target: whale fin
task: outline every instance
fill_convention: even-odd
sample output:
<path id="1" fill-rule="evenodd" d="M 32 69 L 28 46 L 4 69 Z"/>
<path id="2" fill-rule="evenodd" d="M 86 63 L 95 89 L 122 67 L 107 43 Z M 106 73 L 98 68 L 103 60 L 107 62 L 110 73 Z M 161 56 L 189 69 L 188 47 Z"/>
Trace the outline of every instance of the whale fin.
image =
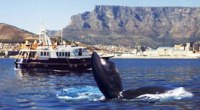
<path id="1" fill-rule="evenodd" d="M 120 93 L 123 89 L 122 90 L 122 85 L 120 76 L 116 68 L 114 63 L 113 62 L 102 59 L 100 57 L 96 52 L 93 52 L 91 62 L 93 73 L 94 78 L 98 86 L 100 91 L 104 94 L 105 98 L 108 99 L 118 98 L 118 97 Z"/>
<path id="2" fill-rule="evenodd" d="M 167 90 L 171 90 L 172 88 L 167 87 L 155 86 L 144 86 L 146 87 L 142 87 L 134 90 L 124 90 L 121 94 L 123 97 L 123 99 L 131 99 L 136 98 L 141 95 L 148 94 L 158 94 L 166 92 Z"/>

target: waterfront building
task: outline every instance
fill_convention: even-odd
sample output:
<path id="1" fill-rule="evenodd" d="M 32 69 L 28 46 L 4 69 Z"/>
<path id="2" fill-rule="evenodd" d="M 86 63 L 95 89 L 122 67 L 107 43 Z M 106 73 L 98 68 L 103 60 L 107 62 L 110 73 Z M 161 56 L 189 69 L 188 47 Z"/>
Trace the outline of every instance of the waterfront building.
<path id="1" fill-rule="evenodd" d="M 189 50 L 188 51 L 189 47 L 187 50 L 183 50 L 182 48 L 179 49 L 171 47 L 160 47 L 156 49 L 146 50 L 144 53 L 145 56 L 174 56 L 172 57 L 177 56 L 189 56 L 193 54 L 193 51 Z"/>

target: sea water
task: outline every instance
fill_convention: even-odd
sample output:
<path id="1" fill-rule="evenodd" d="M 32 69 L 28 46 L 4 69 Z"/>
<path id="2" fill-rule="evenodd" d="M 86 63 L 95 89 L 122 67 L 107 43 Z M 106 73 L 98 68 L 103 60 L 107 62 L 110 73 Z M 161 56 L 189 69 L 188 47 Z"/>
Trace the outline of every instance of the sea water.
<path id="1" fill-rule="evenodd" d="M 102 101 L 104 97 L 98 88 L 94 80 L 92 75 L 92 71 L 85 71 L 64 73 L 50 72 L 28 71 L 14 70 L 14 59 L 0 59 L 0 109 L 44 109 L 53 110 L 57 109 L 62 110 L 76 110 L 83 109 L 87 110 L 112 109 L 158 109 L 200 109 L 200 69 L 199 67 L 200 63 L 200 59 L 183 59 L 185 60 L 177 59 L 117 59 L 111 59 L 116 65 L 120 74 L 122 81 L 124 89 L 136 89 L 140 87 L 149 86 L 163 86 L 170 87 L 174 88 L 174 89 L 161 94 L 146 94 L 139 96 L 135 99 L 129 100 L 118 100 Z"/>

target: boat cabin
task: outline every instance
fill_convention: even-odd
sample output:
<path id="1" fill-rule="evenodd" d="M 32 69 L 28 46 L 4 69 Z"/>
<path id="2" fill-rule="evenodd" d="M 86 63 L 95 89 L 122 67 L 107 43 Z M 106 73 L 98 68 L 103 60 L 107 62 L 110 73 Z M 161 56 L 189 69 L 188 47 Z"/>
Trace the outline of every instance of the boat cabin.
<path id="1" fill-rule="evenodd" d="M 20 50 L 18 57 L 18 58 L 29 59 L 40 59 L 40 60 L 52 58 L 64 58 L 79 57 L 77 58 L 82 57 L 80 58 L 85 57 L 91 56 L 90 55 L 88 51 L 85 47 L 75 47 L 67 46 L 63 46 L 61 49 L 60 47 L 57 49 L 53 49 L 42 47 L 44 48 L 39 48 L 35 50 L 24 49 Z"/>

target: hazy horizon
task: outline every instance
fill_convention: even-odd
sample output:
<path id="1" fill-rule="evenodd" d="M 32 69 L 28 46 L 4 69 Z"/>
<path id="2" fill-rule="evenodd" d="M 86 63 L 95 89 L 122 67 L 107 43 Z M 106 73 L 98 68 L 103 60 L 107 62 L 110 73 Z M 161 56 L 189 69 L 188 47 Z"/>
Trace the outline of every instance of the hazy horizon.
<path id="1" fill-rule="evenodd" d="M 176 7 L 174 6 L 181 7 L 199 7 L 200 5 L 200 1 L 192 0 L 183 0 L 185 1 L 179 0 L 123 0 L 125 1 L 119 0 L 112 1 L 106 0 L 83 0 L 76 0 L 72 1 L 66 0 L 30 0 L 3 0 L 1 1 L 0 14 L 0 23 L 6 23 L 26 30 L 37 34 L 39 31 L 40 24 L 43 23 L 46 27 L 47 29 L 54 30 L 59 30 L 64 27 L 70 24 L 70 17 L 77 14 L 82 13 L 86 11 L 92 11 L 96 5 L 115 5 L 119 6 L 140 7 Z"/>

